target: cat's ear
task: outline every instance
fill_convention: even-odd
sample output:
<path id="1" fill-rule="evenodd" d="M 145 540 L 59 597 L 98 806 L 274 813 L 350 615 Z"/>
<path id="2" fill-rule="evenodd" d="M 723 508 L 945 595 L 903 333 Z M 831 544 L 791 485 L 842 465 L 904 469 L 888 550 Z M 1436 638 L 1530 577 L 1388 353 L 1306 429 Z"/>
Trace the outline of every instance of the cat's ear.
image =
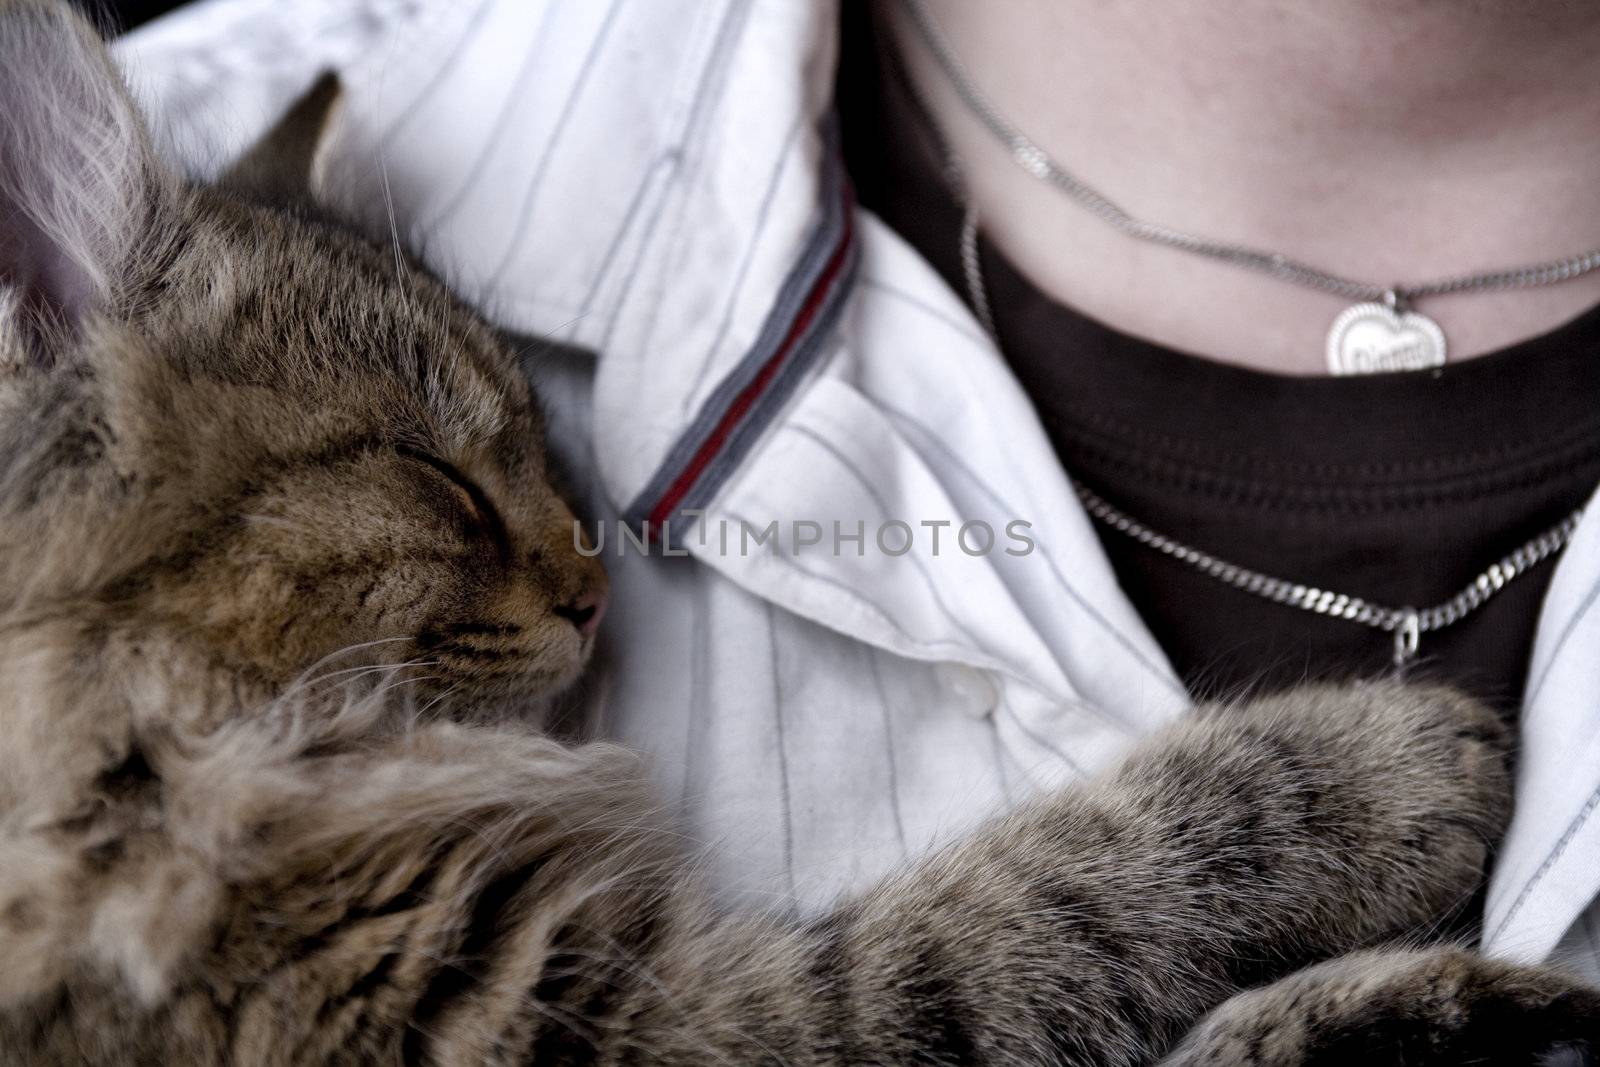
<path id="1" fill-rule="evenodd" d="M 222 175 L 219 184 L 227 188 L 274 204 L 313 199 L 315 194 L 314 181 L 317 155 L 342 95 L 341 86 L 336 72 L 326 71 L 293 103 L 277 122 Z"/>
<path id="2" fill-rule="evenodd" d="M 116 298 L 144 238 L 170 190 L 170 179 L 152 151 L 145 127 L 101 39 L 82 17 L 56 0 L 0 0 L 0 286 L 39 330 L 74 328 L 88 313 Z"/>

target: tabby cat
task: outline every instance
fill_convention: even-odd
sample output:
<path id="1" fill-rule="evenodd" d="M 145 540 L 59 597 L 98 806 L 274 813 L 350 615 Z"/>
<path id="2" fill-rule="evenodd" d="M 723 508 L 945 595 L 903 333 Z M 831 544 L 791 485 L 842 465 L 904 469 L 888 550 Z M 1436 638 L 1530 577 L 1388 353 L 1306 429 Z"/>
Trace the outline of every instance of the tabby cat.
<path id="1" fill-rule="evenodd" d="M 0 0 L 0 1061 L 6 1064 L 1033 1063 L 1197 1063 L 1450 1062 L 1595 1040 L 1600 997 L 1551 972 L 1494 965 L 1455 949 L 1370 950 L 1468 902 L 1509 811 L 1504 729 L 1480 706 L 1440 689 L 1329 687 L 1190 716 L 1093 784 L 1041 798 L 808 925 L 714 914 L 644 788 L 636 759 L 605 745 L 566 746 L 540 733 L 537 711 L 583 667 L 603 601 L 605 576 L 571 545 L 571 515 L 546 481 L 536 405 L 510 348 L 420 266 L 305 207 L 316 144 L 338 90 L 325 78 L 214 187 L 177 181 L 156 157 L 100 41 L 67 7 L 42 0 Z"/>

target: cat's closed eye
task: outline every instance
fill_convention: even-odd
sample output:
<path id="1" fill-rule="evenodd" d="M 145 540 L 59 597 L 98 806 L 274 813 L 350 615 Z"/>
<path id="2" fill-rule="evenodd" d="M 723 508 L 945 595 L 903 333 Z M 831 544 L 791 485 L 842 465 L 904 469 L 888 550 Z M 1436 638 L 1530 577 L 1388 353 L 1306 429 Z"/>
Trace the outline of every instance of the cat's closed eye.
<path id="1" fill-rule="evenodd" d="M 453 464 L 431 453 L 411 445 L 397 444 L 394 449 L 400 456 L 428 468 L 450 485 L 474 529 L 490 538 L 502 557 L 510 552 L 510 542 L 505 523 L 496 507 L 483 488 Z"/>

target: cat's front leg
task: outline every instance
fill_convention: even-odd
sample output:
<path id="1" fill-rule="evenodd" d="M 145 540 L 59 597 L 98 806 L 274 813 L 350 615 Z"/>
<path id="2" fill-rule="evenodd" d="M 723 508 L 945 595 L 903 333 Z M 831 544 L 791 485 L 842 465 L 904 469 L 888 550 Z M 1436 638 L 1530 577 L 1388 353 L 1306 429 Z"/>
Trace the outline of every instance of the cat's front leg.
<path id="1" fill-rule="evenodd" d="M 1446 689 L 1390 686 L 1313 687 L 1244 705 L 1203 709 L 1143 745 L 1121 767 L 1097 780 L 1038 800 L 799 931 L 778 935 L 770 926 L 739 923 L 673 929 L 653 972 L 663 992 L 632 1010 L 632 1032 L 608 1030 L 608 1053 L 623 1062 L 844 1064 L 875 1063 L 1138 1065 L 1150 1063 L 1211 1009 L 1242 989 L 1289 974 L 1299 967 L 1423 928 L 1473 898 L 1491 842 L 1505 829 L 1510 790 L 1504 755 L 1508 731 L 1489 710 Z M 546 1006 L 564 1015 L 582 1005 Z"/>
<path id="2" fill-rule="evenodd" d="M 1214 1011 L 1162 1063 L 1162 1067 L 1339 1067 L 1350 1064 L 1372 1067 L 1479 1064 L 1563 1067 L 1600 1064 L 1600 992 L 1556 971 L 1502 963 L 1450 947 L 1421 951 L 1372 951 L 1353 954 L 1306 969 L 1271 985 L 1236 996 Z"/>

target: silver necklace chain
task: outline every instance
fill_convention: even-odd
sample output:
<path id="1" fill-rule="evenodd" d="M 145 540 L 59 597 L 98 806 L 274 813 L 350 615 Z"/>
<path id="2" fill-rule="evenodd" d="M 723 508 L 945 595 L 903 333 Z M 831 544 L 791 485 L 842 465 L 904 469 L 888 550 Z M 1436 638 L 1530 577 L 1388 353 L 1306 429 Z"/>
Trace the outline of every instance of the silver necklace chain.
<path id="1" fill-rule="evenodd" d="M 1224 560 L 1159 533 L 1117 509 L 1075 480 L 1073 486 L 1089 514 L 1114 530 L 1233 587 L 1273 602 L 1383 630 L 1395 636 L 1394 663 L 1400 669 L 1416 655 L 1421 634 L 1442 630 L 1469 615 L 1515 579 L 1566 547 L 1584 512 L 1580 508 L 1478 574 L 1463 589 L 1445 601 L 1428 608 L 1390 607 L 1328 590 L 1276 578 Z"/>
<path id="2" fill-rule="evenodd" d="M 1053 186 L 1099 218 L 1132 238 L 1197 254 L 1348 299 L 1407 306 L 1416 299 L 1455 293 L 1530 288 L 1563 282 L 1600 269 L 1600 248 L 1550 262 L 1437 279 L 1409 285 L 1381 285 L 1348 278 L 1287 256 L 1198 236 L 1137 218 L 1102 193 L 1068 171 L 1010 121 L 978 87 L 934 21 L 923 0 L 905 0 L 912 19 L 926 45 L 968 109 L 1008 151 L 1020 168 Z"/>
<path id="3" fill-rule="evenodd" d="M 1160 533 L 1123 512 L 1074 479 L 1069 479 L 1089 516 L 1140 543 L 1246 593 L 1277 603 L 1333 618 L 1342 619 L 1395 635 L 1394 666 L 1400 671 L 1416 656 L 1421 635 L 1449 627 L 1477 609 L 1512 581 L 1567 546 L 1584 513 L 1581 507 L 1479 573 L 1453 597 L 1427 608 L 1385 606 L 1365 599 L 1279 578 L 1222 559 L 1200 549 Z M 976 212 L 969 205 L 964 216 L 960 240 L 961 261 L 970 304 L 988 333 L 997 339 L 981 263 Z"/>

